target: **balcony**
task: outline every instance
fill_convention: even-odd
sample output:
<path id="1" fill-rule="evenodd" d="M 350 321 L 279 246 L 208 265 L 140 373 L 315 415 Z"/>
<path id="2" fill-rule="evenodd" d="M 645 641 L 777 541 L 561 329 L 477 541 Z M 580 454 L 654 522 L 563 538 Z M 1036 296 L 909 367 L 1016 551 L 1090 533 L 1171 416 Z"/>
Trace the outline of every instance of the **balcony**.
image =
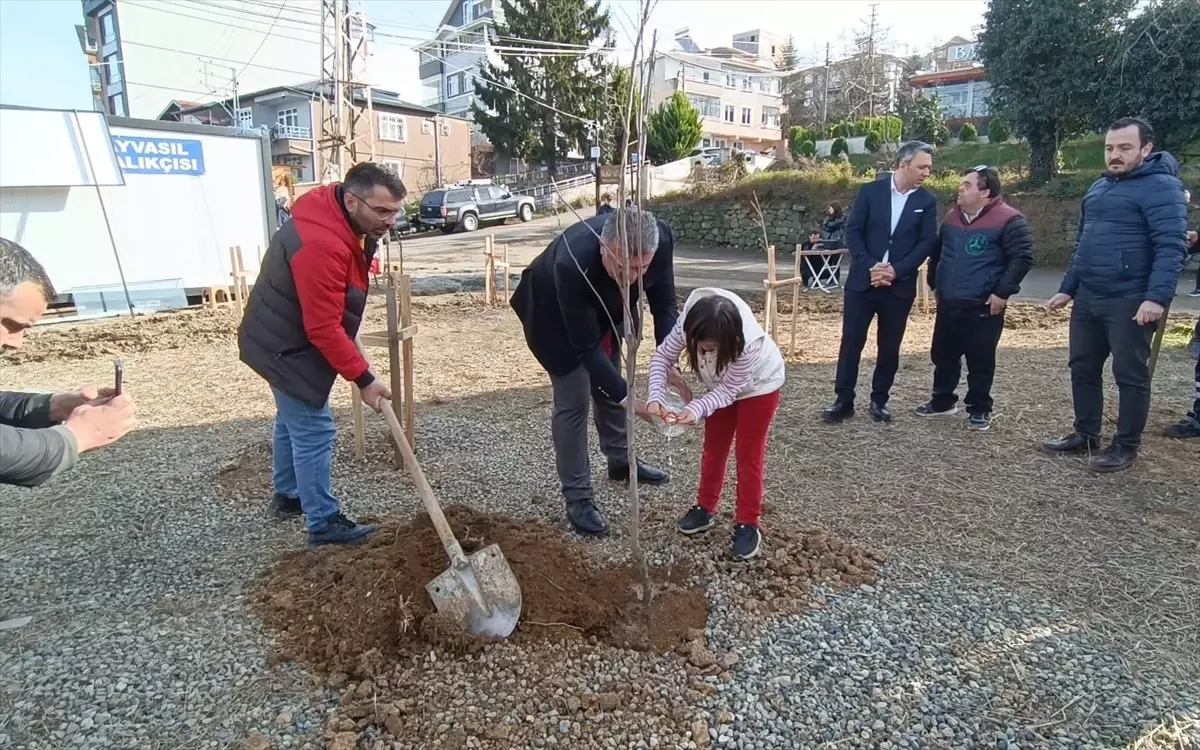
<path id="1" fill-rule="evenodd" d="M 272 129 L 271 133 L 273 140 L 295 139 L 304 140 L 311 140 L 312 134 L 310 128 L 306 127 L 277 124 Z"/>

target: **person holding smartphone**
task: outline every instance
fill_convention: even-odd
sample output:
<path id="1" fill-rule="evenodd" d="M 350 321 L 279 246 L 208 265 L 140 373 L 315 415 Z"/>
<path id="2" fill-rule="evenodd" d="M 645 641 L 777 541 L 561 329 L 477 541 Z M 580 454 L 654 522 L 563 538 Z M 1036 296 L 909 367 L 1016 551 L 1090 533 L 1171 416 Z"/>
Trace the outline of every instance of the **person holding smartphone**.
<path id="1" fill-rule="evenodd" d="M 81 453 L 103 447 L 126 435 L 134 426 L 135 406 L 128 396 L 117 394 L 115 388 L 87 388 L 72 392 L 50 393 L 0 392 L 0 484 L 34 487 L 43 484 L 57 474 L 75 466 Z M 56 293 L 43 267 L 19 244 L 0 238 L 0 348 L 15 350 L 23 345 L 24 333 L 39 321 Z"/>

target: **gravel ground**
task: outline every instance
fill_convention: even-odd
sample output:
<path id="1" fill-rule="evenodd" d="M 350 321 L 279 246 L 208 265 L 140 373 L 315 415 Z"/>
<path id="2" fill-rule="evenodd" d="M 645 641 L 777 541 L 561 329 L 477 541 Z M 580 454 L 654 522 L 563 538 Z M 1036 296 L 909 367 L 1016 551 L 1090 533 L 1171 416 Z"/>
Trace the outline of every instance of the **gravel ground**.
<path id="1" fill-rule="evenodd" d="M 33 625 L 0 635 L 0 748 L 169 748 L 650 747 L 1192 748 L 1199 742 L 1200 519 L 1195 482 L 1196 446 L 1148 438 L 1141 466 L 1121 477 L 1091 478 L 1075 464 L 1035 457 L 1028 443 L 1063 428 L 1068 416 L 1063 317 L 1015 313 L 1005 340 L 997 391 L 1000 418 L 992 435 L 970 435 L 958 425 L 917 423 L 900 411 L 919 402 L 927 385 L 929 320 L 913 319 L 896 396 L 898 421 L 886 433 L 862 419 L 835 430 L 813 420 L 829 392 L 838 323 L 829 299 L 807 302 L 768 464 L 767 555 L 788 554 L 791 526 L 841 535 L 890 559 L 874 584 L 834 589 L 780 586 L 779 568 L 727 564 L 728 521 L 703 540 L 680 540 L 669 526 L 694 493 L 699 435 L 667 441 L 641 432 L 647 454 L 672 468 L 676 481 L 645 493 L 644 542 L 656 564 L 688 562 L 711 599 L 708 627 L 678 653 L 635 652 L 566 634 L 485 648 L 461 657 L 430 649 L 371 675 L 320 675 L 275 657 L 273 636 L 250 614 L 251 586 L 281 554 L 303 545 L 301 527 L 264 518 L 270 405 L 265 388 L 236 361 L 232 316 L 205 314 L 34 331 L 26 354 L 0 365 L 0 387 L 60 389 L 110 378 L 109 355 L 124 356 L 128 387 L 139 403 L 140 430 L 37 491 L 0 488 L 7 519 L 0 531 L 0 616 L 34 615 Z M 481 310 L 476 296 L 416 300 L 418 453 L 440 496 L 490 512 L 561 523 L 547 429 L 549 390 L 506 310 Z M 369 419 L 367 461 L 354 461 L 348 428 L 340 437 L 334 482 L 353 514 L 410 517 L 419 505 L 407 477 L 392 470 L 381 422 Z M 1187 393 L 1191 363 L 1183 352 L 1165 352 L 1156 379 L 1152 425 L 1175 417 Z M 628 537 L 618 524 L 608 540 L 579 543 L 599 564 L 624 561 Z M 615 521 L 626 507 L 622 488 L 603 483 L 598 500 Z M 347 392 L 339 387 L 333 400 L 347 428 Z"/>

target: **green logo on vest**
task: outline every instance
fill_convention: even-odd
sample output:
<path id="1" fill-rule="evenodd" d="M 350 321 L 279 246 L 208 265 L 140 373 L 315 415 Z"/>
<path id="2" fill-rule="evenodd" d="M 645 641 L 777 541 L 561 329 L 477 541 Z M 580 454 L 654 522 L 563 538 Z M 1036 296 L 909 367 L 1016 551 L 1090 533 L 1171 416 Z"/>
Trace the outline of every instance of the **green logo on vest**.
<path id="1" fill-rule="evenodd" d="M 987 237 L 982 234 L 975 234 L 968 237 L 965 247 L 966 254 L 972 256 L 981 256 L 986 250 L 989 243 Z"/>

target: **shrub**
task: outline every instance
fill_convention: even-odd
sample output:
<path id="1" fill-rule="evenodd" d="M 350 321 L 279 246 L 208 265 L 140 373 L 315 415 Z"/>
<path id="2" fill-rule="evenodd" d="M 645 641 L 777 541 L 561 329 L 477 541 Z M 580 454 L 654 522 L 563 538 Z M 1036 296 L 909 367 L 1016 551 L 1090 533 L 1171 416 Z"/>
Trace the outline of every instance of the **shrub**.
<path id="1" fill-rule="evenodd" d="M 849 149 L 845 137 L 839 136 L 834 141 L 831 147 L 831 156 L 836 157 L 840 155 L 849 155 Z"/>
<path id="2" fill-rule="evenodd" d="M 994 118 L 988 122 L 988 134 L 989 142 L 994 143 L 1003 143 L 1009 141 L 1012 136 L 1012 128 L 1006 121 L 1000 118 Z"/>
<path id="3" fill-rule="evenodd" d="M 803 126 L 796 125 L 791 127 L 788 134 L 789 142 L 789 149 L 793 155 L 801 155 L 800 147 L 805 141 L 810 140 L 812 136 L 809 133 Z"/>
<path id="4" fill-rule="evenodd" d="M 813 158 L 816 154 L 816 148 L 815 143 L 812 139 L 801 142 L 799 146 L 799 154 L 804 157 Z"/>
<path id="5" fill-rule="evenodd" d="M 865 148 L 871 153 L 877 153 L 882 146 L 883 142 L 882 138 L 877 131 L 872 131 L 867 134 L 865 141 Z"/>
<path id="6" fill-rule="evenodd" d="M 950 138 L 950 132 L 948 127 L 943 123 L 939 122 L 934 127 L 932 136 L 934 145 L 939 146 L 946 145 Z"/>
<path id="7" fill-rule="evenodd" d="M 842 121 L 833 127 L 831 133 L 832 137 L 837 138 L 847 138 L 852 136 L 852 129 L 850 124 Z"/>
<path id="8" fill-rule="evenodd" d="M 978 135 L 976 127 L 971 123 L 964 123 L 960 129 L 959 134 L 960 141 L 967 143 L 978 141 Z"/>

